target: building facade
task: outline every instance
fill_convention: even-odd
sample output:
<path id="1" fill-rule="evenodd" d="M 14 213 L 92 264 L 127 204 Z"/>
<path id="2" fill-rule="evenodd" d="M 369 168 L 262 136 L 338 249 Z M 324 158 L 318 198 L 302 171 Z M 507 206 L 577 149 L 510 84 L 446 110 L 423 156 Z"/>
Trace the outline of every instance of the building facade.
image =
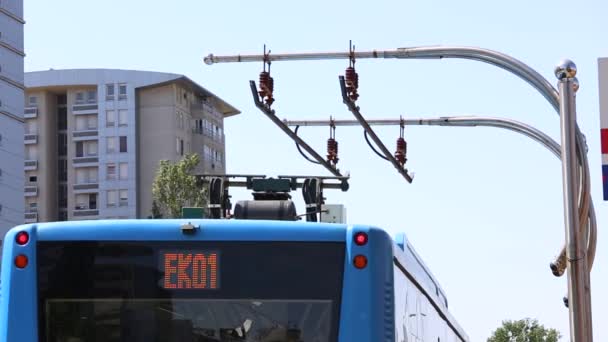
<path id="1" fill-rule="evenodd" d="M 40 222 L 70 220 L 124 218 L 145 218 L 151 215 L 152 201 L 151 187 L 160 160 L 176 161 L 189 153 L 198 153 L 202 159 L 198 172 L 225 173 L 225 145 L 223 127 L 223 118 L 241 113 L 229 104 L 186 77 L 174 74 L 125 70 L 83 69 L 79 70 L 54 70 L 26 73 L 25 120 L 25 222 Z"/>
<path id="2" fill-rule="evenodd" d="M 0 2 L 0 235 L 1 240 L 7 230 L 23 222 L 24 205 L 22 200 L 24 183 L 23 174 L 24 159 L 23 154 L 23 108 L 24 86 L 24 60 L 23 27 L 24 23 L 23 16 L 23 0 L 7 0 Z"/>

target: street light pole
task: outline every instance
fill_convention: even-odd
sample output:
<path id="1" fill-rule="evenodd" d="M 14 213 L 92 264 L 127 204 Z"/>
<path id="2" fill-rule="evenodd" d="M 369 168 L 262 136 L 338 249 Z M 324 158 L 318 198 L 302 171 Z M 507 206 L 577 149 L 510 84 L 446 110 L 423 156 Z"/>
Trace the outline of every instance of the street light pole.
<path id="1" fill-rule="evenodd" d="M 579 227 L 578 206 L 577 194 L 579 185 L 577 171 L 577 162 L 576 137 L 577 133 L 575 93 L 578 88 L 578 82 L 575 77 L 576 73 L 576 66 L 572 61 L 564 60 L 555 68 L 555 74 L 558 79 L 559 105 L 560 116 L 563 189 L 564 213 L 566 245 L 568 288 L 569 316 L 570 326 L 570 342 L 587 342 L 592 341 L 592 323 L 590 305 L 590 290 L 584 244 L 586 239 L 585 235 L 581 234 Z"/>

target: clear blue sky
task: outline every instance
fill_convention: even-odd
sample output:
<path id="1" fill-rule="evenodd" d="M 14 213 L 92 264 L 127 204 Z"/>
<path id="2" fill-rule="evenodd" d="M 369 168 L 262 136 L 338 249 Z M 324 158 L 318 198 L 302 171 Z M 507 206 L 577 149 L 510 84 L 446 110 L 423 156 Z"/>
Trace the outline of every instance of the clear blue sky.
<path id="1" fill-rule="evenodd" d="M 290 140 L 253 106 L 247 82 L 258 77 L 261 64 L 239 64 L 203 65 L 202 58 L 208 54 L 260 53 L 264 42 L 275 52 L 346 50 L 351 38 L 359 50 L 442 44 L 480 46 L 501 51 L 521 59 L 554 83 L 553 67 L 560 58 L 569 57 L 578 64 L 581 87 L 578 96 L 579 124 L 588 137 L 593 192 L 599 223 L 599 244 L 592 280 L 595 341 L 608 341 L 608 305 L 608 246 L 603 228 L 608 222 L 608 214 L 601 198 L 597 57 L 608 57 L 606 1 L 563 1 L 541 2 L 515 0 L 507 2 L 479 1 L 304 1 L 118 1 L 25 1 L 26 71 L 68 68 L 123 68 L 183 73 L 232 103 L 244 113 L 226 121 L 228 171 L 233 173 L 300 174 L 326 174 L 324 170 L 301 159 Z M 452 312 L 474 341 L 484 341 L 503 319 L 535 318 L 568 336 L 567 311 L 560 300 L 566 292 L 566 278 L 555 279 L 547 267 L 564 240 L 560 162 L 540 145 L 514 133 L 488 128 L 410 127 L 405 131 L 409 146 L 408 167 L 417 173 L 414 184 L 406 184 L 393 168 L 368 150 L 359 128 L 338 128 L 341 168 L 352 172 L 351 190 L 346 193 L 327 193 L 329 202 L 343 202 L 348 208 L 350 223 L 373 223 L 393 233 L 404 231 L 446 290 Z M 474 62 L 450 60 L 406 61 L 361 60 L 357 65 L 360 78 L 360 109 L 370 118 L 388 118 L 470 114 L 504 116 L 524 121 L 559 139 L 559 118 L 546 101 L 527 84 L 500 69 Z M 352 118 L 340 98 L 337 78 L 347 65 L 346 61 L 274 63 L 276 113 L 282 118 Z M 303 130 L 304 137 L 323 150 L 328 132 L 325 128 Z M 379 131 L 392 150 L 398 132 L 397 127 Z"/>

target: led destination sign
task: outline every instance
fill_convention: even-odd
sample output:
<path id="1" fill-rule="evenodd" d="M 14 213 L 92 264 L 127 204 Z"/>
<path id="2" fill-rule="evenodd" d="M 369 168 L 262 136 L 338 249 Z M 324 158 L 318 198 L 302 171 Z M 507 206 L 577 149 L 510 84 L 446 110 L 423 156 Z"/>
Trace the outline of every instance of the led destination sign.
<path id="1" fill-rule="evenodd" d="M 208 289 L 212 290 L 219 289 L 219 279 L 218 275 L 220 271 L 219 253 L 206 251 L 187 251 L 185 252 L 168 251 L 160 253 L 161 270 L 164 270 L 163 288 L 170 290 L 193 289 Z"/>

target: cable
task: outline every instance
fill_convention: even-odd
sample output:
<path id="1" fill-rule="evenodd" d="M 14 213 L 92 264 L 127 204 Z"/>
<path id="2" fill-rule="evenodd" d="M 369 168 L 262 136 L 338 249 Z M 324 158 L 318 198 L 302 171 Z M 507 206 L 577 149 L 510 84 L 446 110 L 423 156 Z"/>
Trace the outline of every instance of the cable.
<path id="1" fill-rule="evenodd" d="M 221 198 L 222 192 L 221 194 L 222 188 L 222 180 L 219 178 L 211 178 L 209 185 L 209 203 L 211 206 L 210 210 L 211 218 L 219 219 L 222 217 Z M 216 206 L 220 206 L 219 208 Z"/>
<path id="2" fill-rule="evenodd" d="M 310 162 L 316 164 L 322 164 L 319 162 L 311 159 L 306 155 L 305 155 L 301 149 L 300 145 L 296 142 L 295 144 L 298 150 L 303 157 Z M 297 133 L 299 129 L 299 124 L 295 129 L 295 134 L 297 137 Z"/>
<path id="3" fill-rule="evenodd" d="M 302 188 L 302 193 L 306 207 L 306 217 L 308 222 L 317 222 L 317 217 L 316 213 L 318 212 L 317 206 L 320 205 L 316 202 L 317 198 L 317 179 L 312 178 L 308 178 L 304 180 Z"/>
<path id="4" fill-rule="evenodd" d="M 367 143 L 372 150 L 380 157 L 385 160 L 389 161 L 389 159 L 376 150 L 369 140 L 367 131 L 364 131 L 364 136 Z"/>

